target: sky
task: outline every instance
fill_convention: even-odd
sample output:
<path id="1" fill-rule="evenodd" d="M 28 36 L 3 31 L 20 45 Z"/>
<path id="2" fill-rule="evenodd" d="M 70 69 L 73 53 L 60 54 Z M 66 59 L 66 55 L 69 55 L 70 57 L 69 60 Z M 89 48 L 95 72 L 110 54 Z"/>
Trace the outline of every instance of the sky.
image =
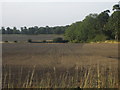
<path id="1" fill-rule="evenodd" d="M 0 18 L 0 25 L 6 27 L 14 27 L 14 26 L 18 28 L 25 26 L 29 27 L 34 26 L 40 26 L 38 27 L 47 26 L 62 26 L 69 25 L 77 21 L 82 21 L 85 17 L 91 13 L 98 13 L 98 14 L 103 11 L 108 9 L 112 11 L 112 7 L 115 3 L 116 5 L 118 1 L 114 2 L 112 0 L 109 2 L 88 2 L 85 0 L 85 2 L 75 2 L 71 1 L 63 2 L 58 1 L 58 2 L 53 1 L 49 2 L 46 0 L 43 2 L 35 2 L 30 1 L 22 2 L 15 2 L 15 0 L 12 1 L 14 2 L 4 2 L 0 3 L 1 8 L 0 9 L 0 13 L 2 16 Z"/>

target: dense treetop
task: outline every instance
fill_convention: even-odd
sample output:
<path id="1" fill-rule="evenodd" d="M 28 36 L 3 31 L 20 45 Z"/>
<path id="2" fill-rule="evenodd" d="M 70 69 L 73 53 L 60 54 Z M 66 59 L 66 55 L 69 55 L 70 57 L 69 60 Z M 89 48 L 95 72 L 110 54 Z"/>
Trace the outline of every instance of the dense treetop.
<path id="1" fill-rule="evenodd" d="M 106 10 L 102 12 L 99 14 L 91 14 L 85 17 L 86 18 L 82 21 L 74 23 L 68 27 L 66 31 L 65 32 L 65 38 L 71 42 L 94 42 L 98 41 L 113 40 L 120 40 L 120 5 L 117 4 L 113 6 L 114 13 L 113 11 L 112 15 L 108 14 L 111 12 L 108 10 Z"/>

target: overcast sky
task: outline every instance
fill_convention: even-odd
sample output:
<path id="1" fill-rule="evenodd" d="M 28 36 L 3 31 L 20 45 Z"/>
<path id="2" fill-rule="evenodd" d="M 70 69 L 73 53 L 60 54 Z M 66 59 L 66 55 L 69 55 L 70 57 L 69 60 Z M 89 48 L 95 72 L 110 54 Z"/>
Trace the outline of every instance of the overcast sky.
<path id="1" fill-rule="evenodd" d="M 91 13 L 99 13 L 103 11 L 108 9 L 112 11 L 112 6 L 118 2 L 6 2 L 2 3 L 2 26 L 8 27 L 6 26 L 12 27 L 16 26 L 16 27 L 29 26 L 27 27 L 34 26 L 55 26 L 68 25 L 74 23 L 74 22 L 83 20 L 85 17 Z"/>

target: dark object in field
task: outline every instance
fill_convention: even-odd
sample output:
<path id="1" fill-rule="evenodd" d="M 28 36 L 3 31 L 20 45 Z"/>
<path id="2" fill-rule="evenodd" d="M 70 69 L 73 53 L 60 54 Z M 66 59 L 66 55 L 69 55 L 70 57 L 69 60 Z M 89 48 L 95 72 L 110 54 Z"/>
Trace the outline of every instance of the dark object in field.
<path id="1" fill-rule="evenodd" d="M 63 40 L 63 43 L 68 43 L 70 41 L 66 40 Z"/>
<path id="2" fill-rule="evenodd" d="M 33 41 L 30 39 L 27 41 L 30 43 L 67 43 L 69 41 L 67 40 L 63 40 L 63 38 L 59 38 L 61 37 L 57 38 L 56 38 L 52 40 L 48 40 L 38 41 Z"/>
<path id="3" fill-rule="evenodd" d="M 15 40 L 14 43 L 17 43 L 19 41 Z"/>
<path id="4" fill-rule="evenodd" d="M 32 41 L 32 39 L 28 39 L 28 42 L 31 43 Z"/>
<path id="5" fill-rule="evenodd" d="M 6 43 L 9 41 L 4 41 Z"/>
<path id="6" fill-rule="evenodd" d="M 48 41 L 44 40 L 41 42 L 45 43 Z"/>
<path id="7" fill-rule="evenodd" d="M 67 40 L 63 40 L 63 38 L 59 37 L 54 39 L 53 38 L 53 43 L 67 43 L 69 41 Z"/>

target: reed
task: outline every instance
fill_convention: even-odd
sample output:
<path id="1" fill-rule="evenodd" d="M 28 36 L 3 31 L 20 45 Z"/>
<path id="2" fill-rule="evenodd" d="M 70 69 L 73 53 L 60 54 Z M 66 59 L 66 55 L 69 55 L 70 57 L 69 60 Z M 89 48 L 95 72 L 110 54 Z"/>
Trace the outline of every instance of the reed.
<path id="1" fill-rule="evenodd" d="M 81 67 L 80 69 L 77 65 L 75 68 L 70 69 L 66 69 L 66 70 L 62 68 L 57 69 L 59 68 L 54 67 L 48 70 L 46 67 L 46 69 L 42 69 L 42 72 L 39 67 L 34 66 L 30 68 L 23 66 L 17 68 L 16 72 L 12 72 L 15 70 L 12 70 L 14 66 L 7 66 L 4 71 L 3 74 L 3 80 L 2 84 L 3 88 L 20 88 L 18 87 L 25 88 L 79 88 L 77 87 L 82 88 L 118 88 L 118 80 L 117 73 L 118 75 L 117 68 L 105 67 L 100 65 L 86 66 L 82 65 L 84 66 L 79 66 Z M 21 75 L 17 75 L 19 70 L 21 71 L 20 74 Z M 13 76 L 11 75 L 16 75 L 16 77 L 12 78 Z M 8 71 L 7 69 L 12 69 Z M 9 68 L 10 67 L 12 68 Z"/>

